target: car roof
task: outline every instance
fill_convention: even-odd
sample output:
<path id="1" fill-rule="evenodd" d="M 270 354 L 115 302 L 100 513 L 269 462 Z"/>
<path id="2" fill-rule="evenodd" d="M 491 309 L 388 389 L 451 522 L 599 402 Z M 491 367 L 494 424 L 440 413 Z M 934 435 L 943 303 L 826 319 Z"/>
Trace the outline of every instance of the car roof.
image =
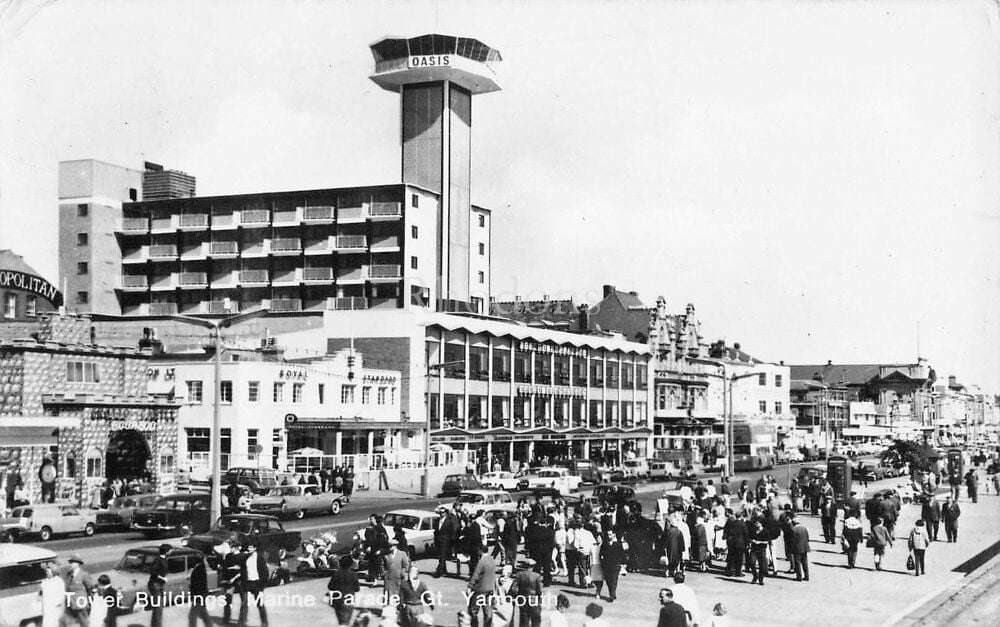
<path id="1" fill-rule="evenodd" d="M 31 563 L 41 561 L 55 561 L 57 554 L 50 550 L 29 545 L 2 543 L 0 546 L 0 567 L 26 563 Z"/>
<path id="2" fill-rule="evenodd" d="M 467 494 L 478 495 L 488 495 L 503 494 L 507 494 L 507 492 L 503 490 L 487 489 L 471 489 L 469 490 L 462 490 L 459 495 Z"/>
<path id="3" fill-rule="evenodd" d="M 438 514 L 432 511 L 415 509 L 400 509 L 398 510 L 393 510 L 386 513 L 386 515 L 391 514 L 419 517 L 434 516 L 438 516 Z"/>
<path id="4" fill-rule="evenodd" d="M 75 504 L 68 502 L 58 502 L 54 503 L 45 503 L 21 505 L 11 509 L 23 509 L 25 508 L 35 510 L 57 509 L 61 507 L 68 507 L 66 506 L 77 508 Z"/>
<path id="5" fill-rule="evenodd" d="M 176 493 L 161 496 L 165 500 L 178 500 L 182 501 L 189 500 L 191 501 L 196 500 L 202 500 L 210 496 L 208 493 L 195 492 L 193 493 Z"/>
<path id="6" fill-rule="evenodd" d="M 148 545 L 150 546 L 134 547 L 136 548 L 127 549 L 126 553 L 135 552 L 151 555 L 159 555 L 159 545 Z M 172 556 L 194 554 L 200 553 L 200 551 L 188 547 L 172 546 L 168 553 L 168 556 Z"/>
<path id="7" fill-rule="evenodd" d="M 261 514 L 227 514 L 220 517 L 225 518 L 233 518 L 253 520 L 277 520 L 277 517 Z"/>

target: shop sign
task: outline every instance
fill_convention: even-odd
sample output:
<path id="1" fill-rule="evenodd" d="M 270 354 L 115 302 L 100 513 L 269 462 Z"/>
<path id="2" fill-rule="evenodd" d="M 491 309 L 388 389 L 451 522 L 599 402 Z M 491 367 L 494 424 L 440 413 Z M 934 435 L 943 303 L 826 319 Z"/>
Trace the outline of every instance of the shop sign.
<path id="1" fill-rule="evenodd" d="M 55 306 L 61 306 L 63 303 L 63 296 L 55 287 L 40 277 L 30 274 L 14 270 L 0 270 L 0 287 L 7 288 L 16 288 L 37 294 L 48 300 Z"/>
<path id="2" fill-rule="evenodd" d="M 287 380 L 295 379 L 296 380 L 303 380 L 307 379 L 307 373 L 303 370 L 283 369 L 279 371 L 279 378 Z"/>
<path id="3" fill-rule="evenodd" d="M 413 68 L 440 67 L 446 67 L 451 65 L 451 55 L 446 54 L 442 55 L 417 55 L 409 56 L 407 62 L 407 68 Z"/>
<path id="4" fill-rule="evenodd" d="M 161 368 L 147 368 L 147 374 L 149 379 L 154 380 L 159 379 L 161 372 Z M 175 379 L 175 368 L 165 368 L 163 371 L 163 380 L 170 381 Z"/>
<path id="5" fill-rule="evenodd" d="M 152 420 L 139 420 L 131 419 L 129 420 L 114 420 L 110 421 L 110 430 L 121 430 L 154 431 L 157 427 L 157 422 Z"/>

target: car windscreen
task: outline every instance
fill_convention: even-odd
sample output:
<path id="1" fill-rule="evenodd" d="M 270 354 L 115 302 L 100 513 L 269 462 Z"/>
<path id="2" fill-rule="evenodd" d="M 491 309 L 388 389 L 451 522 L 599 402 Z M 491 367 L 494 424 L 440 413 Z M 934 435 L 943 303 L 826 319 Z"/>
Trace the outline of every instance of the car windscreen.
<path id="1" fill-rule="evenodd" d="M 186 511 L 201 507 L 201 501 L 177 500 L 165 499 L 159 499 L 156 503 L 154 507 L 158 509 L 168 509 L 182 511 Z"/>
<path id="2" fill-rule="evenodd" d="M 252 520 L 236 517 L 223 517 L 219 519 L 218 527 L 225 530 L 242 533 L 250 533 L 252 530 Z"/>
<path id="3" fill-rule="evenodd" d="M 390 513 L 385 515 L 384 520 L 384 525 L 387 527 L 392 527 L 399 526 L 406 529 L 416 529 L 419 523 L 419 519 L 415 516 Z"/>
<path id="4" fill-rule="evenodd" d="M 268 493 L 268 496 L 294 496 L 298 494 L 298 488 L 294 486 L 282 486 L 271 489 Z"/>
<path id="5" fill-rule="evenodd" d="M 562 476 L 560 472 L 556 471 L 541 471 L 538 473 L 538 477 L 550 478 L 554 477 L 558 477 Z"/>
<path id="6" fill-rule="evenodd" d="M 153 565 L 157 559 L 157 555 L 151 553 L 135 551 L 128 551 L 119 562 L 116 567 L 117 570 L 133 572 L 138 572 L 147 573 L 151 572 Z"/>
<path id="7" fill-rule="evenodd" d="M 456 502 L 463 503 L 478 503 L 484 501 L 484 495 L 463 493 L 456 498 Z"/>

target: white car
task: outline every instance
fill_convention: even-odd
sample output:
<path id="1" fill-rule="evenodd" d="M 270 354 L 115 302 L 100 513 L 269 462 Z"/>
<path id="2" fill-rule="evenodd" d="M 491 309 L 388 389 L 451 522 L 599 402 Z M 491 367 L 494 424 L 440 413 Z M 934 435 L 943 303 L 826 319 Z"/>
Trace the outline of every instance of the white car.
<path id="1" fill-rule="evenodd" d="M 517 490 L 520 480 L 515 477 L 514 473 L 507 471 L 495 471 L 485 473 L 479 477 L 480 483 L 485 487 L 510 491 Z"/>
<path id="2" fill-rule="evenodd" d="M 455 507 L 461 508 L 474 513 L 480 510 L 501 510 L 513 512 L 516 511 L 516 505 L 508 492 L 503 490 L 466 490 L 461 492 L 454 503 Z"/>
<path id="3" fill-rule="evenodd" d="M 409 557 L 414 558 L 434 554 L 434 533 L 438 526 L 440 517 L 437 513 L 425 510 L 410 509 L 392 510 L 385 515 L 383 523 L 385 527 L 391 531 L 395 526 L 401 527 L 407 540 Z M 359 532 L 363 539 L 364 529 Z"/>
<path id="4" fill-rule="evenodd" d="M 648 478 L 650 477 L 650 468 L 646 459 L 640 459 L 630 459 L 625 461 L 623 467 L 624 472 L 627 477 Z"/>
<path id="5" fill-rule="evenodd" d="M 529 478 L 528 489 L 543 494 L 562 495 L 578 491 L 581 481 L 579 476 L 571 475 L 566 468 L 552 467 L 539 469 L 537 476 Z"/>

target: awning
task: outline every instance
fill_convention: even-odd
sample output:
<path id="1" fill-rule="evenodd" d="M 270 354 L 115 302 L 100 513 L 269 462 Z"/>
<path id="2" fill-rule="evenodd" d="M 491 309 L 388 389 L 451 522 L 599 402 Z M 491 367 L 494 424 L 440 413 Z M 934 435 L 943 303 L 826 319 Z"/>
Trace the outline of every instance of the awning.
<path id="1" fill-rule="evenodd" d="M 52 427 L 30 426 L 0 426 L 0 446 L 8 447 L 31 446 L 51 446 L 57 443 L 56 435 L 57 429 Z"/>

